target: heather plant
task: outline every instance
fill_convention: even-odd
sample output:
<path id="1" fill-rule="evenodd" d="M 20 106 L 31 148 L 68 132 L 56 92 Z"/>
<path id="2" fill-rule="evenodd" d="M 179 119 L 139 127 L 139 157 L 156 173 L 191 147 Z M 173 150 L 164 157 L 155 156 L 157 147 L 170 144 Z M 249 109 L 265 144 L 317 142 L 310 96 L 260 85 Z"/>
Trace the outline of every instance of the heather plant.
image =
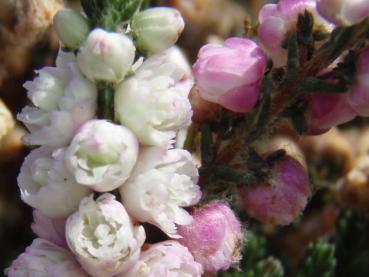
<path id="1" fill-rule="evenodd" d="M 139 277 L 214 276 L 282 276 L 290 271 L 297 276 L 332 276 L 342 259 L 341 236 L 348 232 L 348 226 L 338 226 L 336 246 L 330 241 L 321 240 L 309 245 L 299 262 L 298 270 L 285 270 L 283 257 L 268 253 L 263 226 L 299 225 L 304 210 L 318 190 L 313 184 L 309 164 L 296 154 L 283 147 L 268 147 L 272 135 L 281 130 L 299 138 L 321 134 L 358 116 L 368 116 L 369 104 L 367 73 L 369 24 L 368 1 L 349 1 L 281 0 L 276 4 L 267 4 L 260 10 L 259 23 L 249 37 L 231 37 L 222 44 L 208 44 L 201 48 L 192 71 L 183 53 L 174 45 L 184 27 L 184 20 L 176 9 L 165 7 L 149 8 L 145 0 L 81 0 L 83 11 L 62 10 L 54 17 L 54 25 L 61 44 L 55 67 L 42 68 L 35 79 L 25 83 L 31 105 L 25 107 L 18 116 L 30 132 L 23 138 L 26 144 L 36 146 L 25 160 L 18 179 L 22 199 L 35 210 L 32 228 L 38 237 L 5 271 L 10 276 L 101 276 Z M 322 216 L 334 218 L 334 211 L 326 209 Z M 334 5 L 334 13 L 327 6 Z M 346 184 L 334 189 L 345 189 Z"/>

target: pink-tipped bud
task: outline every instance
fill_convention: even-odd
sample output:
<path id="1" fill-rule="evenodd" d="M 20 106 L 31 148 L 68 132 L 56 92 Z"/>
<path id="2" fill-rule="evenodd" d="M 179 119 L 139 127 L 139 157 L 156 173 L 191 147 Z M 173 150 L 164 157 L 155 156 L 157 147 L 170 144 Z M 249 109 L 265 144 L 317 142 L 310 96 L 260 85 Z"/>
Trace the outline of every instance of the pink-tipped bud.
<path id="1" fill-rule="evenodd" d="M 290 156 L 286 155 L 283 159 L 276 164 L 272 170 L 268 182 L 264 184 L 257 184 L 243 188 L 242 195 L 243 205 L 250 216 L 262 222 L 281 225 L 287 225 L 291 223 L 305 206 L 310 193 L 309 180 L 307 170 L 296 160 Z"/>
<path id="2" fill-rule="evenodd" d="M 252 110 L 256 103 L 259 97 L 259 86 L 265 70 L 267 58 L 259 46 L 251 40 L 240 38 L 230 38 L 225 41 L 224 45 L 209 44 L 202 47 L 199 52 L 197 60 L 193 67 L 195 76 L 196 83 L 200 96 L 207 101 L 217 103 L 226 108 L 235 112 L 248 112 Z"/>
<path id="3" fill-rule="evenodd" d="M 307 123 L 307 135 L 319 135 L 328 131 L 332 127 L 350 121 L 357 115 L 353 109 L 350 105 L 346 94 L 313 94 L 308 97 L 308 105 L 306 117 Z"/>
<path id="4" fill-rule="evenodd" d="M 344 25 L 349 26 L 358 23 L 362 20 L 369 15 L 369 1 L 365 0 L 317 0 L 317 7 L 320 14 L 322 16 L 326 19 L 338 25 Z"/>
<path id="5" fill-rule="evenodd" d="M 216 272 L 219 270 L 227 270 L 230 266 L 238 263 L 240 259 L 240 248 L 243 236 L 240 223 L 231 209 L 224 203 L 216 201 L 208 204 L 193 213 L 193 221 L 190 225 L 178 226 L 178 233 L 183 237 L 179 241 L 188 248 L 197 262 L 201 264 L 206 272 Z"/>
<path id="6" fill-rule="evenodd" d="M 296 31 L 297 23 L 299 14 L 302 14 L 306 11 L 310 12 L 314 18 L 314 23 L 313 30 L 328 31 L 333 27 L 321 17 L 318 15 L 316 8 L 316 0 L 281 0 L 276 4 L 267 4 L 262 7 L 259 14 L 259 24 L 258 34 L 260 41 L 268 52 L 273 61 L 275 67 L 280 67 L 286 65 L 287 57 L 287 51 L 282 46 L 285 41 L 288 37 L 289 33 Z"/>
<path id="7" fill-rule="evenodd" d="M 359 116 L 369 116 L 369 80 L 368 82 L 369 76 L 369 45 L 359 54 L 358 62 L 356 66 L 357 74 L 355 82 L 348 93 L 348 100 L 351 106 Z"/>

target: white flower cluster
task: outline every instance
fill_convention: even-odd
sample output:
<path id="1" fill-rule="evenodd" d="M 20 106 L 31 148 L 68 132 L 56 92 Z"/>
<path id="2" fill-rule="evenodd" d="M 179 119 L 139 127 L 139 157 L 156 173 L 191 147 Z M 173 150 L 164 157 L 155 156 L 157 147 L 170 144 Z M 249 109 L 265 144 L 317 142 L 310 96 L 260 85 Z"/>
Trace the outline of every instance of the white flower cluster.
<path id="1" fill-rule="evenodd" d="M 33 106 L 26 106 L 18 116 L 31 132 L 23 138 L 26 144 L 40 146 L 29 154 L 22 166 L 18 181 L 23 201 L 35 209 L 35 222 L 32 227 L 39 237 L 7 270 L 8 276 L 128 276 L 200 276 L 203 272 L 202 266 L 195 261 L 188 249 L 177 241 L 170 240 L 143 247 L 147 235 L 142 223 L 155 225 L 172 239 L 178 239 L 177 225 L 191 224 L 193 218 L 184 208 L 197 204 L 202 196 L 198 182 L 198 170 L 189 152 L 178 147 L 176 136 L 183 133 L 191 122 L 192 110 L 188 97 L 193 81 L 190 68 L 181 52 L 173 45 L 183 28 L 183 21 L 177 10 L 166 8 L 159 8 L 157 15 L 154 8 L 134 15 L 133 40 L 125 34 L 117 32 L 109 32 L 99 28 L 92 30 L 79 48 L 72 52 L 59 51 L 55 67 L 47 67 L 38 71 L 38 75 L 34 80 L 24 83 Z M 116 122 L 97 118 L 98 102 L 101 84 L 107 84 L 114 89 L 114 106 Z M 137 60 L 136 47 L 141 48 L 143 44 L 148 57 Z M 72 39 L 68 40 L 68 33 L 60 37 L 72 42 L 74 47 L 82 40 L 74 32 Z M 159 32 L 159 36 L 152 35 L 160 24 L 168 25 L 165 32 Z M 58 15 L 58 32 L 63 32 L 63 15 Z M 144 24 L 150 25 L 150 19 L 154 14 L 155 28 L 146 28 Z M 149 36 L 154 49 L 141 36 Z M 161 45 L 160 34 L 166 36 Z M 78 21 L 78 16 L 74 13 L 73 18 Z M 169 17 L 163 21 L 159 17 Z M 119 193 L 122 201 L 116 198 Z"/>

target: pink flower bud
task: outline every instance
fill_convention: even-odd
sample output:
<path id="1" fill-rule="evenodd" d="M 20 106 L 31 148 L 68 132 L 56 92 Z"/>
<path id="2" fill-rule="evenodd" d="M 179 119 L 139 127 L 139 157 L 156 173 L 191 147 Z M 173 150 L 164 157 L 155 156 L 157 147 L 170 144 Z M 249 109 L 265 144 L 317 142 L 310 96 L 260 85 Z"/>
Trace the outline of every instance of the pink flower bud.
<path id="1" fill-rule="evenodd" d="M 193 255 L 196 261 L 202 264 L 205 271 L 214 273 L 220 270 L 227 270 L 231 265 L 239 262 L 240 258 L 240 253 L 239 249 L 242 241 L 242 234 L 241 225 L 234 213 L 227 205 L 221 202 L 212 202 L 202 207 L 193 214 L 193 221 L 190 225 L 178 226 L 178 233 L 182 236 L 181 243 L 187 247 Z"/>
<path id="2" fill-rule="evenodd" d="M 369 62 L 369 47 L 366 47 L 359 56 L 357 65 L 356 66 L 357 74 L 355 82 L 348 93 L 348 100 L 351 106 L 359 116 L 369 116 L 369 68 L 368 64 Z"/>
<path id="3" fill-rule="evenodd" d="M 351 107 L 348 102 L 346 94 L 313 94 L 308 97 L 308 105 L 307 114 L 306 118 L 308 127 L 307 134 L 312 135 L 318 135 L 326 132 L 332 127 L 349 121 L 353 119 L 356 115 L 355 111 Z"/>
<path id="4" fill-rule="evenodd" d="M 23 253 L 12 263 L 10 267 L 5 270 L 6 275 L 10 277 L 31 276 L 50 276 L 54 277 L 61 276 L 86 277 L 88 276 L 77 262 L 74 257 L 69 251 L 43 239 L 35 239 L 30 246 L 26 249 L 25 253 Z"/>
<path id="5" fill-rule="evenodd" d="M 295 31 L 299 14 L 303 14 L 305 10 L 309 11 L 314 17 L 314 30 L 331 30 L 332 26 L 327 23 L 324 19 L 320 17 L 316 10 L 316 0 L 282 0 L 277 4 L 268 4 L 264 5 L 259 14 L 259 21 L 260 25 L 258 30 L 258 34 L 260 41 L 269 53 L 273 61 L 275 67 L 280 67 L 285 65 L 287 60 L 287 51 L 282 46 L 289 33 Z"/>
<path id="6" fill-rule="evenodd" d="M 290 156 L 287 155 L 278 163 L 274 167 L 271 172 L 271 176 L 267 184 L 261 183 L 246 187 L 243 189 L 242 194 L 243 203 L 246 210 L 250 216 L 262 222 L 267 223 L 283 225 L 287 225 L 291 223 L 305 206 L 308 198 L 310 194 L 310 190 L 308 174 L 305 168 L 296 160 Z"/>
<path id="7" fill-rule="evenodd" d="M 166 277 L 189 276 L 198 277 L 202 276 L 203 270 L 201 264 L 197 263 L 187 248 L 176 241 L 171 240 L 151 245 L 147 250 L 142 253 L 138 262 L 127 272 L 117 276 L 120 277 Z"/>
<path id="8" fill-rule="evenodd" d="M 259 97 L 259 87 L 266 65 L 267 57 L 256 43 L 249 39 L 237 38 L 228 38 L 223 45 L 209 44 L 202 47 L 199 52 L 197 60 L 193 67 L 197 86 L 201 97 L 208 101 L 220 104 L 224 107 L 235 112 L 250 112 L 255 105 Z"/>
<path id="9" fill-rule="evenodd" d="M 47 217 L 37 210 L 33 210 L 33 215 L 34 221 L 31 226 L 32 230 L 38 237 L 49 241 L 54 243 L 59 246 L 67 248 L 67 245 L 65 237 L 65 219 L 52 219 Z"/>
<path id="10" fill-rule="evenodd" d="M 369 15 L 369 1 L 365 0 L 317 0 L 317 4 L 318 12 L 326 19 L 338 25 L 351 25 L 356 24 L 363 20 L 363 19 Z"/>

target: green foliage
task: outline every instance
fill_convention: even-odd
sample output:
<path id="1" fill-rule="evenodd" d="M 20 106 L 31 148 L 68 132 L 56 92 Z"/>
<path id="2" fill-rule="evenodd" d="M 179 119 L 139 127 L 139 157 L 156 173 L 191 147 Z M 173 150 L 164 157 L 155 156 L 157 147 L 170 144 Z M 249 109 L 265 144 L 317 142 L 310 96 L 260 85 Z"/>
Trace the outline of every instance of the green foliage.
<path id="1" fill-rule="evenodd" d="M 322 241 L 318 241 L 318 242 L 310 244 L 307 249 L 299 267 L 299 271 L 297 275 L 299 277 L 330 277 L 334 276 L 334 271 L 336 264 L 335 253 L 335 249 L 334 245 Z"/>
<path id="2" fill-rule="evenodd" d="M 247 236 L 248 241 L 246 245 L 245 250 L 244 257 L 240 264 L 240 269 L 233 269 L 226 272 L 222 272 L 218 274 L 218 277 L 283 277 L 284 271 L 281 262 L 277 259 L 273 257 L 266 257 L 266 241 L 264 237 L 260 236 L 253 232 L 249 232 Z"/>
<path id="3" fill-rule="evenodd" d="M 204 123 L 201 127 L 201 160 L 203 164 L 204 165 L 208 165 L 214 158 L 213 141 L 212 137 L 212 133 L 209 125 Z"/>
<path id="4" fill-rule="evenodd" d="M 81 4 L 86 14 L 91 21 L 94 27 L 101 27 L 110 30 L 115 30 L 120 23 L 129 20 L 140 8 L 144 0 L 81 0 Z"/>
<path id="5" fill-rule="evenodd" d="M 337 263 L 336 276 L 339 277 L 353 276 L 358 277 L 364 277 L 369 276 L 369 230 L 368 221 L 361 213 L 350 210 L 346 210 L 341 213 L 337 226 L 336 240 L 336 251 Z"/>

